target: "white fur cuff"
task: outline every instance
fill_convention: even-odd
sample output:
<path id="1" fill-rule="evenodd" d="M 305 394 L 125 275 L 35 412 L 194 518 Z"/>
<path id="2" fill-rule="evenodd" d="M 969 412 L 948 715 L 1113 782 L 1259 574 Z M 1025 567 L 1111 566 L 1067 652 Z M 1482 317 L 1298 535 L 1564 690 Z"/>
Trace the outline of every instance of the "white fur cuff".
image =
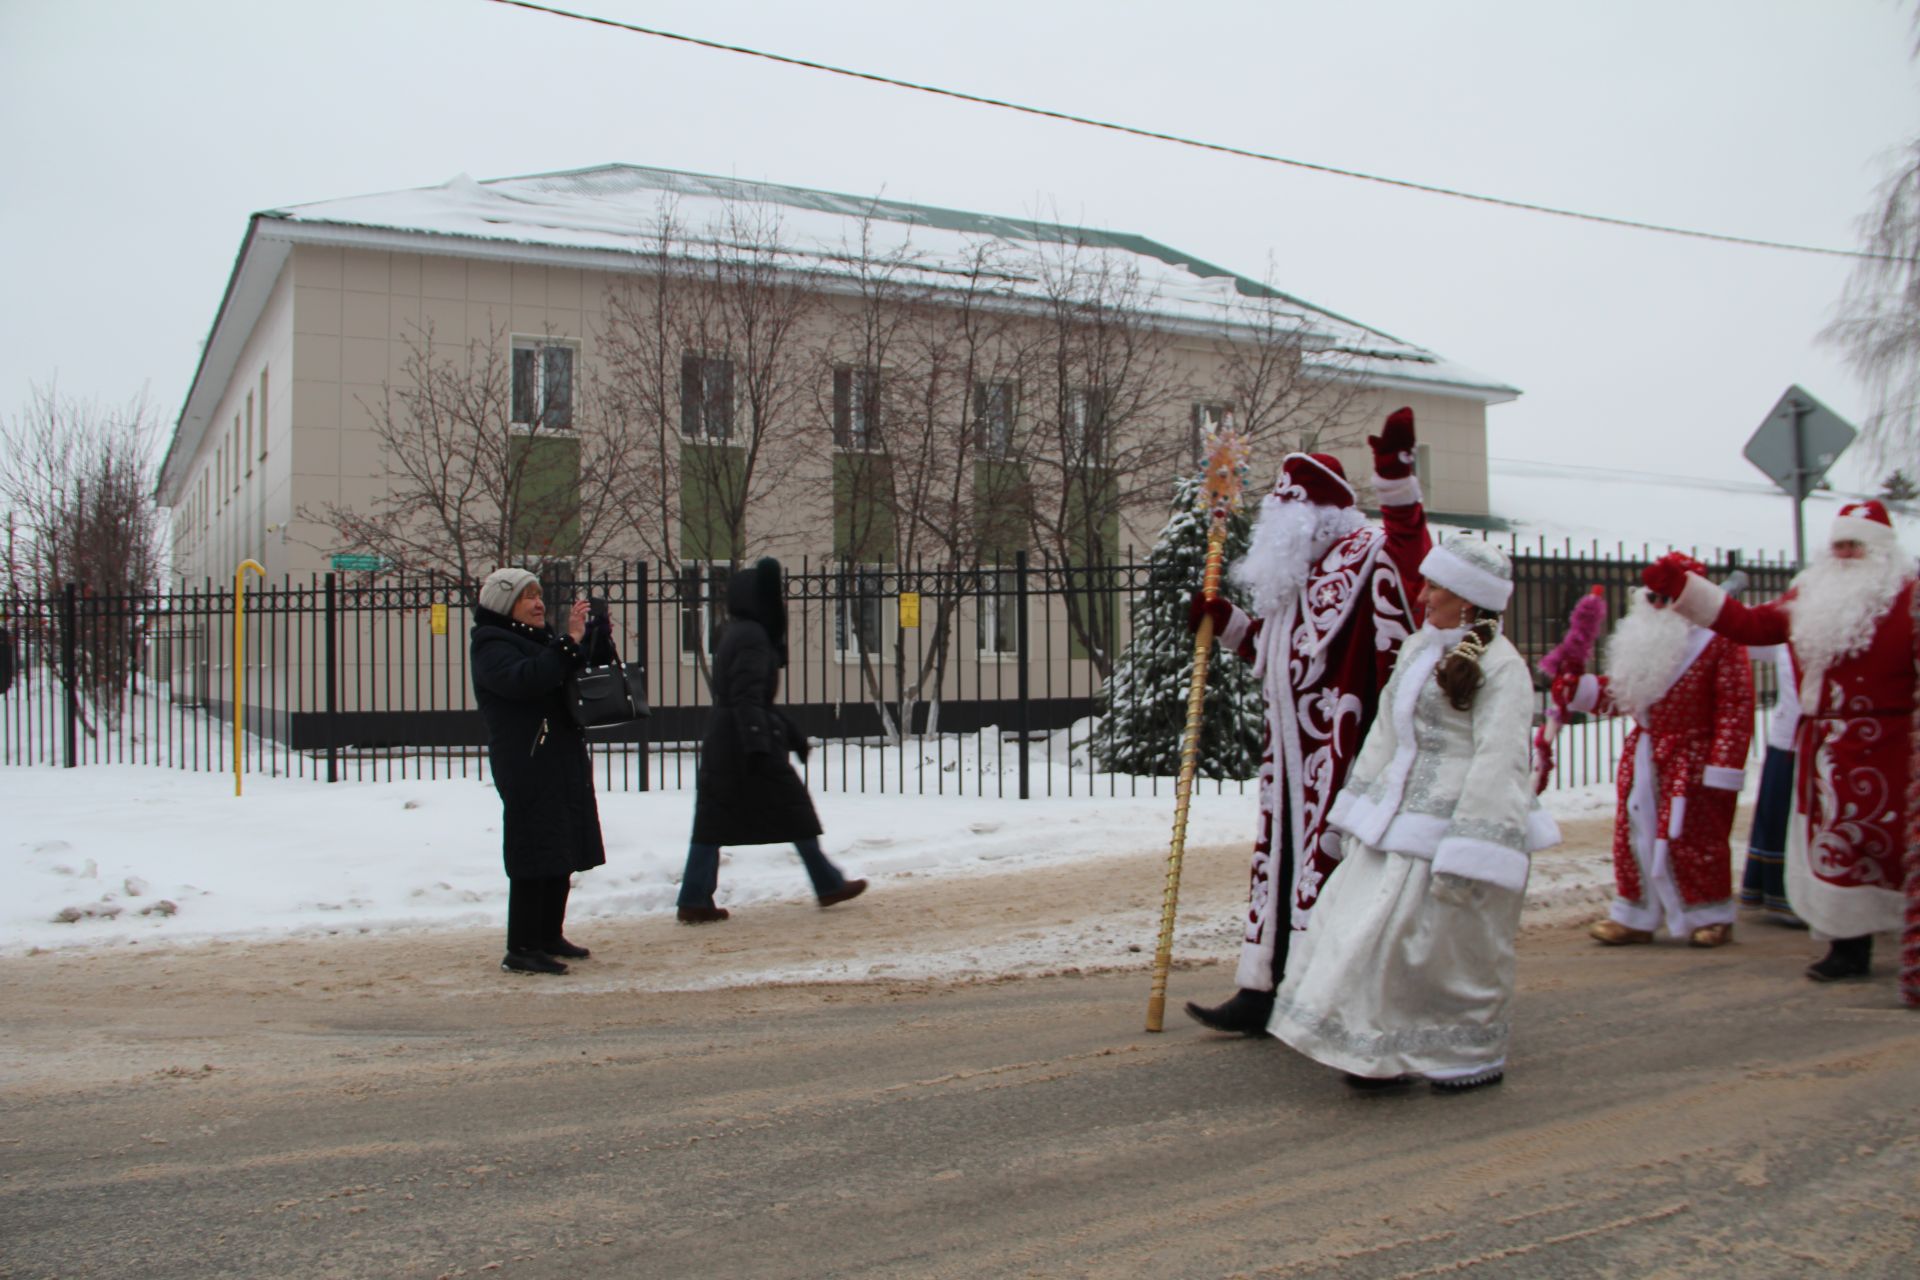
<path id="1" fill-rule="evenodd" d="M 1231 618 L 1219 639 L 1223 646 L 1230 650 L 1238 650 L 1246 638 L 1252 622 L 1251 616 L 1237 606 L 1232 606 Z"/>
<path id="2" fill-rule="evenodd" d="M 1453 836 L 1440 841 L 1433 860 L 1433 874 L 1446 873 L 1483 881 L 1514 891 L 1524 891 L 1531 861 L 1526 855 L 1512 848 L 1476 838 Z"/>
<path id="3" fill-rule="evenodd" d="M 1689 575 L 1686 584 L 1672 607 L 1681 615 L 1698 626 L 1711 627 L 1727 600 L 1726 592 L 1699 575 Z"/>
<path id="4" fill-rule="evenodd" d="M 1389 479 L 1374 475 L 1373 482 L 1375 497 L 1381 506 L 1397 506 L 1418 504 L 1424 500 L 1417 476 L 1413 475 L 1395 479 Z"/>
<path id="5" fill-rule="evenodd" d="M 1746 770 L 1710 765 L 1705 767 L 1703 781 L 1705 786 L 1709 788 L 1738 791 L 1743 785 Z"/>
<path id="6" fill-rule="evenodd" d="M 1588 713 L 1593 711 L 1598 704 L 1600 688 L 1598 678 L 1590 672 L 1579 677 L 1574 696 L 1566 706 L 1569 711 Z"/>

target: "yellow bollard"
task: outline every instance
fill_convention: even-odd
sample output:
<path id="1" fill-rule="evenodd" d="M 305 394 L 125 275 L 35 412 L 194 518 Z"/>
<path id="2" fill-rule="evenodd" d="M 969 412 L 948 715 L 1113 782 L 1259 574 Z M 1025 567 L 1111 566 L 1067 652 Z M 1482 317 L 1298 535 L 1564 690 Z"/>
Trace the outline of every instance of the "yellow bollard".
<path id="1" fill-rule="evenodd" d="M 265 568 L 253 559 L 245 559 L 235 570 L 234 628 L 233 760 L 234 766 L 235 797 L 242 795 L 243 730 L 244 726 L 244 614 L 245 572 L 250 569 L 264 578 Z"/>

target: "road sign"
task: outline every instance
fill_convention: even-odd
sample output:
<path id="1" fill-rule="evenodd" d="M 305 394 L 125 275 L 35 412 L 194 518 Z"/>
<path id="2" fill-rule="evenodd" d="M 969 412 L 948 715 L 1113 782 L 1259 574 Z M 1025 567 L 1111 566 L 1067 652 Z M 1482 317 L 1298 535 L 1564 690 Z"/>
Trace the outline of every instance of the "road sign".
<path id="1" fill-rule="evenodd" d="M 1801 503 L 1857 434 L 1856 429 L 1796 384 L 1785 393 L 1750 438 L 1743 450 L 1744 456 L 1788 494 L 1794 502 L 1796 557 L 1804 565 L 1804 528 Z"/>
<path id="2" fill-rule="evenodd" d="M 378 555 L 358 554 L 333 554 L 330 560 L 331 569 L 343 571 L 378 571 L 384 568 L 386 564 L 384 557 Z"/>

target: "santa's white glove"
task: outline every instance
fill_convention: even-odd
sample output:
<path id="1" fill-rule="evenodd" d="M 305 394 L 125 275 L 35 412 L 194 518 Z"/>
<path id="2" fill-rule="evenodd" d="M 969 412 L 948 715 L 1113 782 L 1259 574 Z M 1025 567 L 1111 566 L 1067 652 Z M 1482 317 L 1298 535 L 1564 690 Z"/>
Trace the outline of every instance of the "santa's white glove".
<path id="1" fill-rule="evenodd" d="M 1474 906 L 1483 898 L 1485 893 L 1485 883 L 1471 878 L 1445 872 L 1437 872 L 1431 878 L 1429 893 L 1434 900 L 1456 906 Z"/>

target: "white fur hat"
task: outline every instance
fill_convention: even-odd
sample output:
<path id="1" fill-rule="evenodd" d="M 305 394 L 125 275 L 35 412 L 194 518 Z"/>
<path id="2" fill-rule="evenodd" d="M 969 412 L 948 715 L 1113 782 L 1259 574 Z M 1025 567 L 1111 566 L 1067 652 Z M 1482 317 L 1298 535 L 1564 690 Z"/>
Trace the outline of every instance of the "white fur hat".
<path id="1" fill-rule="evenodd" d="M 538 581 L 537 576 L 523 568 L 503 567 L 492 572 L 482 582 L 477 601 L 481 608 L 503 616 L 510 615 L 513 606 L 527 586 Z"/>
<path id="2" fill-rule="evenodd" d="M 1420 569 L 1423 577 L 1432 583 L 1454 593 L 1481 609 L 1496 613 L 1504 611 L 1512 593 L 1512 569 L 1508 555 L 1484 540 L 1461 538 L 1445 545 L 1435 545 L 1423 560 Z"/>

